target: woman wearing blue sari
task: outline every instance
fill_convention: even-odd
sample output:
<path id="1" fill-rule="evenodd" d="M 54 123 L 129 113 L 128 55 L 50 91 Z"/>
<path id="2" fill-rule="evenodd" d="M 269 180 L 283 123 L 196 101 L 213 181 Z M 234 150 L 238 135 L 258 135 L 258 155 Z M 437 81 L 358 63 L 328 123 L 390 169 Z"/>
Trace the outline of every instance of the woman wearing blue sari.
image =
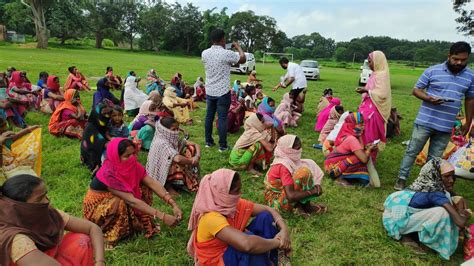
<path id="1" fill-rule="evenodd" d="M 114 105 L 118 105 L 120 104 L 120 100 L 115 97 L 110 91 L 111 86 L 107 77 L 105 77 L 98 80 L 97 85 L 97 91 L 94 93 L 93 98 L 93 104 L 92 109 L 93 109 L 100 103 L 104 103 L 111 106 Z"/>
<path id="2" fill-rule="evenodd" d="M 263 114 L 263 118 L 266 124 L 272 124 L 278 136 L 282 136 L 286 134 L 283 125 L 282 121 L 277 118 L 274 114 L 276 108 L 275 107 L 275 100 L 270 97 L 264 97 L 261 104 L 259 105 L 257 109 L 257 113 Z M 274 138 L 278 140 L 278 137 Z M 272 136 L 274 136 L 273 133 Z"/>
<path id="3" fill-rule="evenodd" d="M 454 167 L 448 162 L 439 158 L 434 158 L 423 166 L 418 177 L 411 186 L 404 190 L 393 193 L 389 195 L 384 204 L 383 224 L 388 234 L 393 238 L 400 241 L 403 245 L 410 247 L 416 252 L 420 254 L 424 252 L 423 248 L 413 239 L 413 236 L 417 237 L 422 244 L 436 251 L 443 259 L 448 260 L 456 250 L 458 243 L 459 229 L 463 229 L 471 215 L 464 199 L 458 196 L 452 197 L 453 193 L 454 177 Z"/>

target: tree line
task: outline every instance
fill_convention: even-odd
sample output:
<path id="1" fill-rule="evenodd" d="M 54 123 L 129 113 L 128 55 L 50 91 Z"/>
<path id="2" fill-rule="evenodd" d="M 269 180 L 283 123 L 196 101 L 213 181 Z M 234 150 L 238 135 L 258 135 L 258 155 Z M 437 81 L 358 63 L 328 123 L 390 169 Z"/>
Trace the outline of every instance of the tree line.
<path id="1" fill-rule="evenodd" d="M 85 38 L 94 39 L 96 48 L 102 48 L 105 40 L 111 40 L 115 46 L 126 44 L 132 49 L 178 52 L 197 56 L 210 45 L 209 36 L 211 31 L 216 28 L 223 28 L 228 34 L 229 40 L 238 40 L 246 51 L 256 53 L 257 57 L 264 52 L 279 52 L 292 53 L 295 59 L 335 59 L 339 61 L 360 61 L 366 58 L 369 52 L 375 50 L 383 50 L 389 59 L 410 61 L 433 62 L 444 60 L 451 43 L 443 41 L 434 41 L 426 40 L 416 41 L 400 40 L 389 37 L 376 37 L 368 36 L 353 39 L 348 42 L 337 42 L 316 32 L 310 34 L 298 35 L 291 38 L 278 28 L 276 20 L 269 16 L 256 15 L 253 11 L 242 11 L 228 15 L 228 9 L 217 10 L 216 8 L 200 11 L 198 7 L 191 3 L 183 5 L 178 3 L 170 4 L 161 1 L 147 0 L 128 1 L 110 0 L 104 1 L 90 0 L 0 0 L 0 24 L 6 25 L 7 29 L 30 35 L 35 35 L 38 42 L 38 47 L 47 48 L 49 37 L 57 38 L 61 44 L 65 44 L 68 40 Z M 459 10 L 462 4 L 453 7 Z"/>

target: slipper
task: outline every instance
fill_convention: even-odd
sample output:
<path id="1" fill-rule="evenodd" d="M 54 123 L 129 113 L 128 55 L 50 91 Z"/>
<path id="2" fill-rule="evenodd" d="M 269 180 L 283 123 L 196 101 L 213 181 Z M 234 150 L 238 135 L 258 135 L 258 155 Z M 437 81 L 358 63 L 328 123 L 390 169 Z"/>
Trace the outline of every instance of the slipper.
<path id="1" fill-rule="evenodd" d="M 322 204 L 314 204 L 316 205 L 312 205 L 316 208 L 315 214 L 319 215 L 327 213 L 328 209 L 328 207 Z"/>

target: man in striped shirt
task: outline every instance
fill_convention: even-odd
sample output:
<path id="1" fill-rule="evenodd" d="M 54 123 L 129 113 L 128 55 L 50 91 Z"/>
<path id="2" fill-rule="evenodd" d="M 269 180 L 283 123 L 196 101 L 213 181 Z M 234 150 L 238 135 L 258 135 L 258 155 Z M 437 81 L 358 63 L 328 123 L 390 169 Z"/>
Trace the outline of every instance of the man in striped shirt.
<path id="1" fill-rule="evenodd" d="M 441 64 L 433 66 L 425 70 L 419 79 L 413 90 L 413 95 L 423 101 L 415 121 L 412 136 L 402 161 L 398 179 L 394 187 L 395 190 L 401 190 L 405 188 L 406 180 L 409 176 L 410 170 L 417 156 L 429 139 L 430 141 L 428 159 L 429 160 L 435 157 L 441 157 L 450 139 L 453 126 L 456 120 L 457 115 L 461 109 L 463 97 L 465 106 L 466 122 L 462 127 L 463 136 L 468 133 L 472 120 L 472 114 L 474 110 L 474 71 L 467 67 L 471 52 L 471 48 L 469 44 L 465 42 L 456 42 L 451 46 L 447 61 Z"/>

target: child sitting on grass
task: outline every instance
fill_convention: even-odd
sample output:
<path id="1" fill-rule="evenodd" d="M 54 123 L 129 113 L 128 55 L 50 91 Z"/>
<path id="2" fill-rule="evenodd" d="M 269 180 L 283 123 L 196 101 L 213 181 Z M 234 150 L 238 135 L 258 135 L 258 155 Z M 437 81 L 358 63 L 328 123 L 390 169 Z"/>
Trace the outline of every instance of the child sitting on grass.
<path id="1" fill-rule="evenodd" d="M 110 139 L 116 137 L 123 137 L 127 138 L 129 135 L 129 131 L 128 127 L 124 121 L 123 122 L 124 113 L 123 109 L 119 106 L 115 105 L 112 112 L 111 116 L 111 120 L 109 122 L 108 130 L 106 134 L 107 134 L 107 139 Z"/>

